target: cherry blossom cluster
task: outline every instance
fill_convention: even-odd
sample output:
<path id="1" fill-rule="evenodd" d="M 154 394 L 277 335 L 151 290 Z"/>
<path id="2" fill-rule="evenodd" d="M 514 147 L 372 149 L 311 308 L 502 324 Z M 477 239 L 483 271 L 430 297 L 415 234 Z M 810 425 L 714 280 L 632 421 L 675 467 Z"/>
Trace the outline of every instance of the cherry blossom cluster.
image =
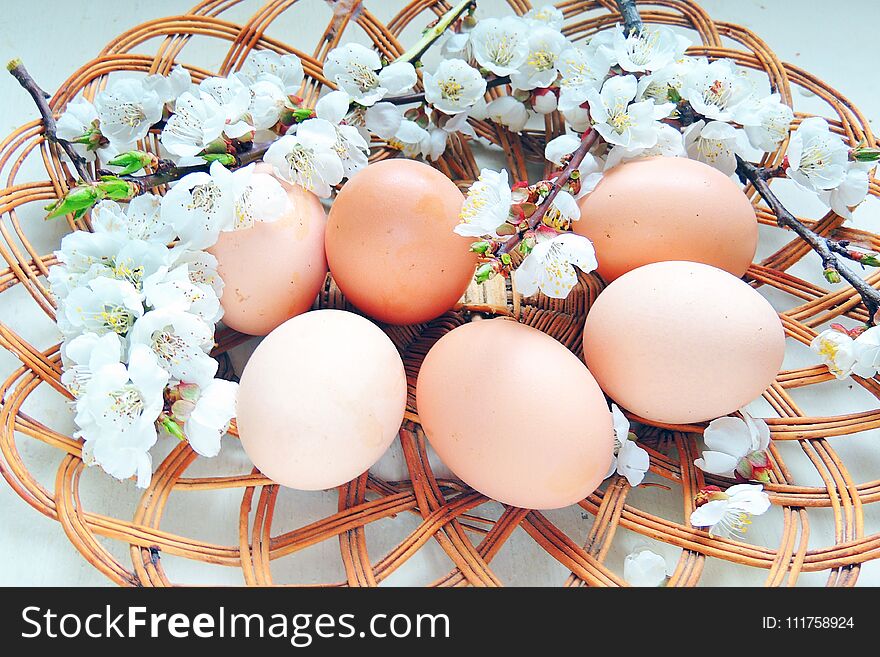
<path id="1" fill-rule="evenodd" d="M 571 43 L 558 31 L 562 14 L 552 7 L 533 11 L 545 21 L 539 28 L 531 17 L 481 20 L 467 35 L 455 35 L 450 40 L 475 65 L 496 75 L 509 75 L 512 94 L 490 101 L 486 111 L 473 107 L 472 116 L 483 115 L 516 131 L 523 130 L 532 114 L 559 109 L 566 121 L 566 132 L 546 144 L 545 159 L 561 167 L 577 155 L 579 160 L 569 179 L 555 182 L 565 190 L 552 199 L 541 193 L 552 181 L 510 184 L 507 171 L 484 170 L 471 188 L 455 232 L 480 239 L 473 246 L 485 259 L 483 278 L 510 269 L 504 246 L 512 237 L 525 259 L 513 274 L 516 285 L 526 296 L 538 290 L 551 297 L 565 298 L 576 282 L 575 267 L 589 273 L 597 265 L 590 241 L 566 232 L 572 221 L 581 219 L 574 200 L 590 193 L 607 170 L 633 158 L 656 155 L 687 157 L 709 164 L 731 177 L 737 170 L 737 158 L 757 161 L 765 153 L 774 152 L 791 136 L 782 166 L 772 175 L 787 176 L 846 219 L 867 194 L 869 173 L 878 154 L 852 148 L 820 117 L 804 119 L 792 133 L 793 112 L 771 88 L 766 74 L 750 74 L 731 60 L 686 56 L 687 40 L 664 26 L 646 25 L 629 35 L 619 26 L 598 33 L 584 45 Z M 600 136 L 586 153 L 576 153 L 584 137 L 593 132 Z M 544 201 L 554 204 L 550 212 L 540 212 Z"/>
<path id="2" fill-rule="evenodd" d="M 136 475 L 138 486 L 148 486 L 152 472 L 150 450 L 162 433 L 187 441 L 198 454 L 214 456 L 234 414 L 237 384 L 215 377 L 219 363 L 209 355 L 213 347 L 215 324 L 223 317 L 219 299 L 223 288 L 214 256 L 204 250 L 216 242 L 221 232 L 248 226 L 256 218 L 272 220 L 285 210 L 287 195 L 275 177 L 253 171 L 253 165 L 231 172 L 215 161 L 210 173 L 196 172 L 181 179 L 164 197 L 151 194 L 139 195 L 124 206 L 110 199 L 101 200 L 90 213 L 93 232 L 76 231 L 64 237 L 57 255 L 60 264 L 50 267 L 48 279 L 58 303 L 57 323 L 62 335 L 63 383 L 74 397 L 76 436 L 84 439 L 83 460 L 122 480 Z"/>

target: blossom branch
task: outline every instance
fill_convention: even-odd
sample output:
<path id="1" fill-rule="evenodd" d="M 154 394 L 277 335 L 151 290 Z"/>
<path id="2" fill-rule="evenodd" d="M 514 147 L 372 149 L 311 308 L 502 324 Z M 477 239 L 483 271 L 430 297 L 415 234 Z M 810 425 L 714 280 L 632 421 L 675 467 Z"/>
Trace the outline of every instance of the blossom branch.
<path id="1" fill-rule="evenodd" d="M 47 102 L 50 95 L 41 89 L 19 59 L 14 59 L 7 64 L 8 71 L 31 96 L 40 113 L 44 127 L 45 138 L 51 143 L 55 143 L 63 149 L 70 159 L 83 182 L 92 182 L 92 176 L 88 169 L 85 159 L 78 154 L 71 143 L 58 137 L 56 131 L 56 122 L 52 111 Z"/>
<path id="2" fill-rule="evenodd" d="M 455 7 L 448 11 L 438 20 L 434 26 L 426 28 L 421 39 L 396 60 L 398 62 L 407 62 L 415 64 L 430 47 L 466 12 L 472 12 L 476 7 L 476 0 L 464 0 Z"/>
<path id="3" fill-rule="evenodd" d="M 552 205 L 554 199 L 562 189 L 570 180 L 573 174 L 578 168 L 589 151 L 596 142 L 599 135 L 593 128 L 583 133 L 579 146 L 571 155 L 569 161 L 550 184 L 550 189 L 542 202 L 528 220 L 526 229 L 519 230 L 508 238 L 495 249 L 494 253 L 495 257 L 500 257 L 511 252 L 521 241 L 525 232 L 537 228 Z"/>
<path id="4" fill-rule="evenodd" d="M 806 226 L 785 208 L 770 188 L 768 181 L 769 176 L 760 168 L 737 156 L 737 173 L 743 182 L 750 182 L 768 205 L 775 216 L 779 226 L 791 229 L 819 255 L 826 272 L 826 278 L 835 283 L 834 278 L 846 280 L 859 294 L 869 313 L 869 323 L 873 325 L 880 306 L 880 292 L 844 264 L 839 256 L 856 259 L 850 255 L 845 255 L 840 252 L 846 246 L 823 237 Z"/>

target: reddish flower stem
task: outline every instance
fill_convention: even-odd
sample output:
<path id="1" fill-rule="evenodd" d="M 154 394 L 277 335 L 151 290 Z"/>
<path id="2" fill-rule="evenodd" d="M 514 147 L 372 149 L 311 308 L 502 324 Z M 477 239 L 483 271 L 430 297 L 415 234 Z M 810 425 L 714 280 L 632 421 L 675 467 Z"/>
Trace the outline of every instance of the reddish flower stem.
<path id="1" fill-rule="evenodd" d="M 581 142 L 578 147 L 571 155 L 569 161 L 550 184 L 550 190 L 542 202 L 528 220 L 528 227 L 519 231 L 505 240 L 494 251 L 495 258 L 505 254 L 510 253 L 521 241 L 525 232 L 533 230 L 539 226 L 555 198 L 564 186 L 568 183 L 572 173 L 576 171 L 591 148 L 596 142 L 599 135 L 593 128 L 582 134 Z"/>

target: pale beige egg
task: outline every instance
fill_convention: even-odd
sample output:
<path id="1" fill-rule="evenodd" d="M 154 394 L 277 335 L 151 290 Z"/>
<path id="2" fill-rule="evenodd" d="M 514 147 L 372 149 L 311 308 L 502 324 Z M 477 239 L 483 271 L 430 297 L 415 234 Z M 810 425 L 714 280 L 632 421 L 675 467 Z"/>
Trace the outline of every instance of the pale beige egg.
<path id="1" fill-rule="evenodd" d="M 676 260 L 702 262 L 725 270 L 738 277 L 743 275 L 754 258 L 758 236 L 756 215 L 750 201 L 733 181 L 715 168 L 692 159 L 676 157 L 649 157 L 630 161 L 609 169 L 592 193 L 580 199 L 581 219 L 573 224 L 573 231 L 589 238 L 596 249 L 599 273 L 607 283 L 635 268 L 654 262 Z"/>
<path id="2" fill-rule="evenodd" d="M 441 172 L 424 163 L 403 159 L 391 159 L 372 164 L 354 175 L 343 187 L 331 206 L 326 237 L 327 256 L 333 277 L 346 297 L 365 314 L 384 322 L 403 325 L 428 321 L 451 309 L 464 292 L 474 273 L 477 257 L 468 249 L 472 240 L 453 233 L 464 197 L 452 181 Z"/>
<path id="3" fill-rule="evenodd" d="M 224 310 L 223 322 L 232 329 L 252 335 L 265 335 L 288 319 L 309 309 L 325 281 L 327 270 L 324 243 L 326 213 L 318 198 L 300 187 L 285 184 L 289 201 L 288 210 L 275 221 L 255 221 L 252 227 L 228 232 L 221 232 L 218 241 L 208 250 L 218 259 L 218 272 L 225 284 L 220 303 Z"/>
<path id="4" fill-rule="evenodd" d="M 673 261 L 646 265 L 624 274 L 602 291 L 588 313 L 583 334 L 585 362 L 606 394 L 624 408 L 647 420 L 670 424 L 686 424 L 714 419 L 731 413 L 759 397 L 774 380 L 784 359 L 785 341 L 783 327 L 775 310 L 759 292 L 725 271 L 700 263 Z"/>
<path id="5" fill-rule="evenodd" d="M 339 486 L 359 476 L 379 459 L 397 435 L 405 410 L 407 390 L 403 363 L 393 343 L 376 325 L 361 316 L 344 311 L 327 309 L 309 312 L 290 319 L 270 333 L 255 350 L 242 373 L 237 406 L 237 422 L 242 445 L 256 467 L 274 482 L 297 489 L 318 490 Z"/>
<path id="6" fill-rule="evenodd" d="M 431 445 L 445 464 L 467 484 L 491 498 L 514 506 L 538 509 L 560 508 L 577 502 L 593 492 L 607 474 L 613 453 L 613 432 L 611 414 L 600 387 L 580 360 L 555 339 L 535 329 L 507 319 L 467 323 L 445 334 L 429 351 L 419 372 L 417 384 L 417 406 L 422 425 Z"/>

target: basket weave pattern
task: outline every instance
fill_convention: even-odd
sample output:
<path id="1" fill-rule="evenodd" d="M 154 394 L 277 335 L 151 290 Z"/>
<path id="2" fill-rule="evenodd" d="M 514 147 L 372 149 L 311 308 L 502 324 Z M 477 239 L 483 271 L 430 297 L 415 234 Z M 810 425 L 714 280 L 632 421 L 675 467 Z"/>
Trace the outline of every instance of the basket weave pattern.
<path id="1" fill-rule="evenodd" d="M 479 515 L 486 498 L 455 481 L 436 478 L 429 464 L 415 406 L 414 385 L 422 358 L 439 336 L 466 321 L 470 312 L 505 314 L 552 335 L 578 355 L 586 310 L 603 285 L 597 277 L 583 275 L 570 298 L 558 302 L 541 296 L 524 299 L 500 281 L 468 291 L 460 309 L 422 326 L 384 327 L 403 355 L 410 386 L 407 416 L 399 436 L 410 479 L 391 483 L 366 474 L 338 489 L 338 512 L 289 532 L 272 531 L 278 487 L 257 472 L 223 477 L 186 476 L 197 455 L 183 442 L 160 463 L 132 518 L 117 518 L 84 509 L 80 501 L 81 443 L 21 411 L 22 404 L 41 385 L 64 395 L 58 344 L 43 353 L 0 322 L 0 344 L 23 362 L 0 387 L 0 473 L 31 507 L 60 523 L 68 538 L 90 563 L 118 585 L 173 585 L 161 564 L 162 553 L 240 569 L 247 584 L 273 584 L 272 563 L 322 541 L 338 542 L 346 581 L 332 584 L 369 587 L 380 583 L 429 542 L 435 541 L 455 566 L 436 585 L 496 586 L 503 583 L 491 567 L 493 558 L 518 526 L 570 573 L 564 585 L 621 585 L 623 579 L 604 563 L 618 527 L 682 548 L 670 585 L 695 586 L 709 557 L 765 570 L 767 586 L 793 585 L 802 572 L 828 571 L 828 585 L 854 585 L 862 563 L 880 556 L 880 534 L 865 533 L 863 506 L 880 500 L 880 480 L 857 484 L 827 439 L 880 428 L 880 410 L 807 418 L 788 391 L 833 379 L 823 366 L 783 371 L 764 396 L 778 417 L 768 419 L 774 441 L 796 441 L 821 478 L 823 486 L 807 486 L 796 481 L 776 447 L 772 445 L 773 475 L 767 490 L 782 513 L 781 541 L 774 549 L 717 537 L 628 504 L 627 480 L 616 476 L 579 505 L 594 518 L 585 539 L 574 540 L 541 512 L 506 507 L 496 519 Z M 404 52 L 398 38 L 409 23 L 421 27 L 451 7 L 443 0 L 414 0 L 384 25 L 369 10 L 370 1 L 337 1 L 333 18 L 310 53 L 264 35 L 266 29 L 297 0 L 272 0 L 241 25 L 223 17 L 240 0 L 206 0 L 185 15 L 152 21 L 123 33 L 71 76 L 50 102 L 57 112 L 80 91 L 91 99 L 111 72 L 125 70 L 167 74 L 176 63 L 187 65 L 185 46 L 196 35 L 229 42 L 227 54 L 215 72 L 188 65 L 195 81 L 235 71 L 253 48 L 297 53 L 307 75 L 302 96 L 312 105 L 328 82 L 322 75 L 322 60 L 356 22 L 388 60 Z M 71 175 L 55 147 L 44 141 L 40 121 L 31 121 L 0 142 L 0 253 L 8 266 L 0 272 L 0 294 L 21 285 L 44 313 L 54 318 L 55 304 L 44 278 L 56 257 L 37 253 L 28 238 L 28 226 L 18 218 L 18 209 L 27 204 L 46 204 L 65 192 Z M 736 25 L 713 21 L 691 0 L 657 0 L 639 5 L 645 22 L 689 28 L 699 44 L 688 53 L 735 60 L 740 65 L 765 71 L 785 101 L 791 103 L 792 87 L 799 86 L 825 100 L 829 123 L 852 144 L 876 145 L 867 121 L 844 97 L 805 71 L 780 61 L 754 33 Z M 809 344 L 819 326 L 841 315 L 862 322 L 868 318 L 853 290 L 829 291 L 787 273 L 810 249 L 795 239 L 748 270 L 747 278 L 754 286 L 773 286 L 794 302 L 781 316 L 789 340 Z M 187 491 L 241 490 L 238 545 L 216 545 L 160 529 L 164 511 Z M 728 485 L 694 468 L 699 427 L 658 426 L 639 434 L 651 457 L 651 471 L 680 495 L 684 519 L 692 512 L 694 492 L 706 484 Z M 503 148 L 513 180 L 527 180 L 526 162 L 543 162 L 543 145 L 564 129 L 560 116 L 547 115 L 545 130 L 517 136 L 489 122 L 474 122 L 478 134 Z M 566 0 L 558 5 L 566 15 L 565 33 L 575 41 L 620 21 L 612 0 Z M 52 491 L 36 481 L 22 461 L 17 440 L 38 440 L 64 453 Z M 370 523 L 414 513 L 418 526 L 387 555 L 368 554 L 364 530 Z M 437 168 L 465 188 L 479 172 L 469 142 L 453 137 Z M 809 225 L 820 234 L 880 248 L 876 235 L 842 227 L 842 219 L 832 212 Z M 833 543 L 811 548 L 808 507 L 831 508 L 835 531 Z M 18 182 L 17 172 L 27 157 L 41 157 L 48 179 L 35 182 Z M 314 307 L 344 308 L 347 304 L 329 277 Z M 130 545 L 131 563 L 122 563 L 97 539 L 100 535 Z M 219 355 L 246 339 L 226 328 L 217 335 Z M 761 225 L 774 226 L 776 221 L 750 190 Z M 880 396 L 880 382 L 852 378 L 874 397 Z M 531 8 L 527 0 L 508 0 L 513 10 L 521 14 Z M 136 52 L 148 40 L 159 45 L 154 56 Z M 88 229 L 88 218 L 70 223 L 70 229 Z M 374 150 L 373 159 L 393 156 L 394 150 Z M 782 155 L 769 155 L 765 164 L 778 165 Z M 880 186 L 872 178 L 869 194 L 880 195 Z M 156 134 L 143 145 L 157 151 Z"/>

